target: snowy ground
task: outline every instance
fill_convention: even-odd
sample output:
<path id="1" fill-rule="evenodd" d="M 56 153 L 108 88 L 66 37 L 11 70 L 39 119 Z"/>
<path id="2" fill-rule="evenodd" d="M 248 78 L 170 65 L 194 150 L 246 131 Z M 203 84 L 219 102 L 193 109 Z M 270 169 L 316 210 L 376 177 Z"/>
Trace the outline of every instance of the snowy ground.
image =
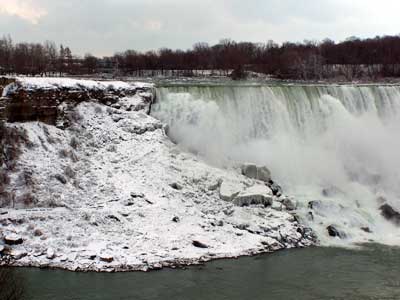
<path id="1" fill-rule="evenodd" d="M 244 177 L 235 169 L 225 170 L 212 167 L 193 155 L 183 152 L 165 135 L 160 122 L 145 113 L 143 98 L 140 93 L 133 97 L 122 99 L 114 108 L 92 102 L 80 104 L 76 109 L 74 124 L 66 130 L 36 122 L 6 125 L 26 129 L 33 147 L 23 149 L 16 171 L 11 174 L 11 187 L 18 196 L 32 194 L 38 201 L 29 209 L 20 207 L 0 209 L 0 236 L 23 239 L 22 244 L 9 246 L 0 243 L 1 265 L 55 267 L 71 270 L 115 271 L 146 270 L 164 267 L 200 263 L 211 259 L 249 255 L 288 248 L 308 246 L 312 244 L 311 234 L 297 222 L 295 216 L 284 210 L 276 197 L 272 207 L 257 206 L 239 207 L 228 201 L 221 200 L 220 193 L 221 182 L 240 190 L 264 184 L 258 181 Z M 25 173 L 31 174 L 29 186 L 22 178 Z"/>

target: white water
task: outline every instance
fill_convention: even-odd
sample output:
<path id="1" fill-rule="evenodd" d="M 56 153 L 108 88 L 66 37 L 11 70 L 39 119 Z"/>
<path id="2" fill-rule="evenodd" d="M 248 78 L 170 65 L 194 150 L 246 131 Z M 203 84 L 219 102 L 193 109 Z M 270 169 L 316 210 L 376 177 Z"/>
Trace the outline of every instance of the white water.
<path id="1" fill-rule="evenodd" d="M 294 195 L 300 204 L 299 213 L 308 224 L 317 232 L 322 244 L 335 244 L 371 241 L 400 245 L 400 229 L 380 216 L 379 206 L 383 203 L 377 199 L 383 196 L 396 210 L 400 210 L 400 87 L 391 86 L 176 86 L 158 88 L 157 101 L 152 110 L 154 116 L 169 124 L 171 137 L 189 150 L 204 156 L 213 164 L 226 165 L 247 161 L 266 165 L 271 169 L 274 179 L 283 186 L 286 194 Z M 345 241 L 328 237 L 326 227 L 332 224 L 347 234 Z M 323 204 L 314 213 L 314 221 L 307 217 L 309 210 L 307 205 L 310 200 L 321 200 Z M 360 227 L 369 227 L 372 233 L 365 233 Z"/>

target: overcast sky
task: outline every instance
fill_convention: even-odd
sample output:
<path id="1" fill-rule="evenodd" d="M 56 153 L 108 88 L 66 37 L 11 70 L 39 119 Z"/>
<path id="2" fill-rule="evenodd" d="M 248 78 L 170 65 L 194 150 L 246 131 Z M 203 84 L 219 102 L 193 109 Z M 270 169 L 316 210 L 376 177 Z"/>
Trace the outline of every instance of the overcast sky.
<path id="1" fill-rule="evenodd" d="M 0 0 L 0 35 L 9 34 L 17 41 L 41 42 L 47 40 L 51 40 L 69 45 L 74 53 L 82 54 L 91 53 L 98 55 L 110 55 L 117 51 L 129 49 L 146 50 L 164 47 L 188 49 L 196 42 L 200 41 L 212 44 L 217 42 L 222 38 L 229 38 L 239 41 L 265 42 L 271 39 L 277 42 L 329 38 L 339 41 L 351 36 L 372 37 L 379 35 L 392 35 L 400 33 L 400 0 L 215 0 Z"/>

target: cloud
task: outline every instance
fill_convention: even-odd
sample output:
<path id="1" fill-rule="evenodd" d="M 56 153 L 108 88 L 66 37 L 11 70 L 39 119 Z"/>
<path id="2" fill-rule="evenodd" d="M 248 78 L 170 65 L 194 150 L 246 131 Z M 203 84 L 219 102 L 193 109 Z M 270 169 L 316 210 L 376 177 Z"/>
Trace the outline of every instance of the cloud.
<path id="1" fill-rule="evenodd" d="M 30 0 L 0 0 L 0 14 L 5 14 L 18 17 L 28 21 L 33 24 L 37 24 L 41 18 L 47 14 L 47 11 L 39 6 L 34 4 L 34 2 Z"/>
<path id="2" fill-rule="evenodd" d="M 197 42 L 217 43 L 221 38 L 230 38 L 241 41 L 265 42 L 271 39 L 277 42 L 311 40 L 321 40 L 325 38 L 331 38 L 337 41 L 343 40 L 349 36 L 370 37 L 377 35 L 396 34 L 400 32 L 400 18 L 396 15 L 400 8 L 400 0 L 380 0 L 379 5 L 373 0 L 204 0 L 0 0 L 0 27 L 2 32 L 10 35 L 17 41 L 41 42 L 47 40 L 53 40 L 59 44 L 68 45 L 74 53 L 82 54 L 89 52 L 98 55 L 110 55 L 115 52 L 130 49 L 144 51 L 165 47 L 187 49 Z"/>

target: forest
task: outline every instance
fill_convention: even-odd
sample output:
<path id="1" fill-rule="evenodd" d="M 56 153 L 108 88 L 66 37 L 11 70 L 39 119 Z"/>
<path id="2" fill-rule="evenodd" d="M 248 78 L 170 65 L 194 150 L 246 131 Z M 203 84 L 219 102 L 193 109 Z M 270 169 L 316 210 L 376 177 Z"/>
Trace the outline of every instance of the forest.
<path id="1" fill-rule="evenodd" d="M 320 41 L 306 41 L 299 43 L 286 42 L 281 44 L 270 41 L 265 43 L 237 42 L 230 39 L 222 39 L 218 44 L 197 43 L 189 50 L 177 50 L 162 48 L 156 51 L 141 52 L 134 50 L 128 50 L 116 53 L 110 57 L 97 57 L 88 53 L 82 57 L 73 54 L 69 46 L 57 45 L 49 40 L 43 43 L 14 43 L 10 36 L 4 36 L 0 41 L 0 74 L 18 74 L 34 76 L 51 76 L 96 74 L 109 73 L 116 76 L 149 76 L 156 75 L 189 76 L 209 74 L 217 70 L 226 75 L 235 74 L 238 79 L 248 71 L 266 74 L 278 79 L 307 80 L 341 79 L 345 80 L 364 79 L 374 80 L 382 78 L 400 77 L 400 36 L 387 36 L 364 39 L 352 37 L 340 42 L 327 39 Z"/>

